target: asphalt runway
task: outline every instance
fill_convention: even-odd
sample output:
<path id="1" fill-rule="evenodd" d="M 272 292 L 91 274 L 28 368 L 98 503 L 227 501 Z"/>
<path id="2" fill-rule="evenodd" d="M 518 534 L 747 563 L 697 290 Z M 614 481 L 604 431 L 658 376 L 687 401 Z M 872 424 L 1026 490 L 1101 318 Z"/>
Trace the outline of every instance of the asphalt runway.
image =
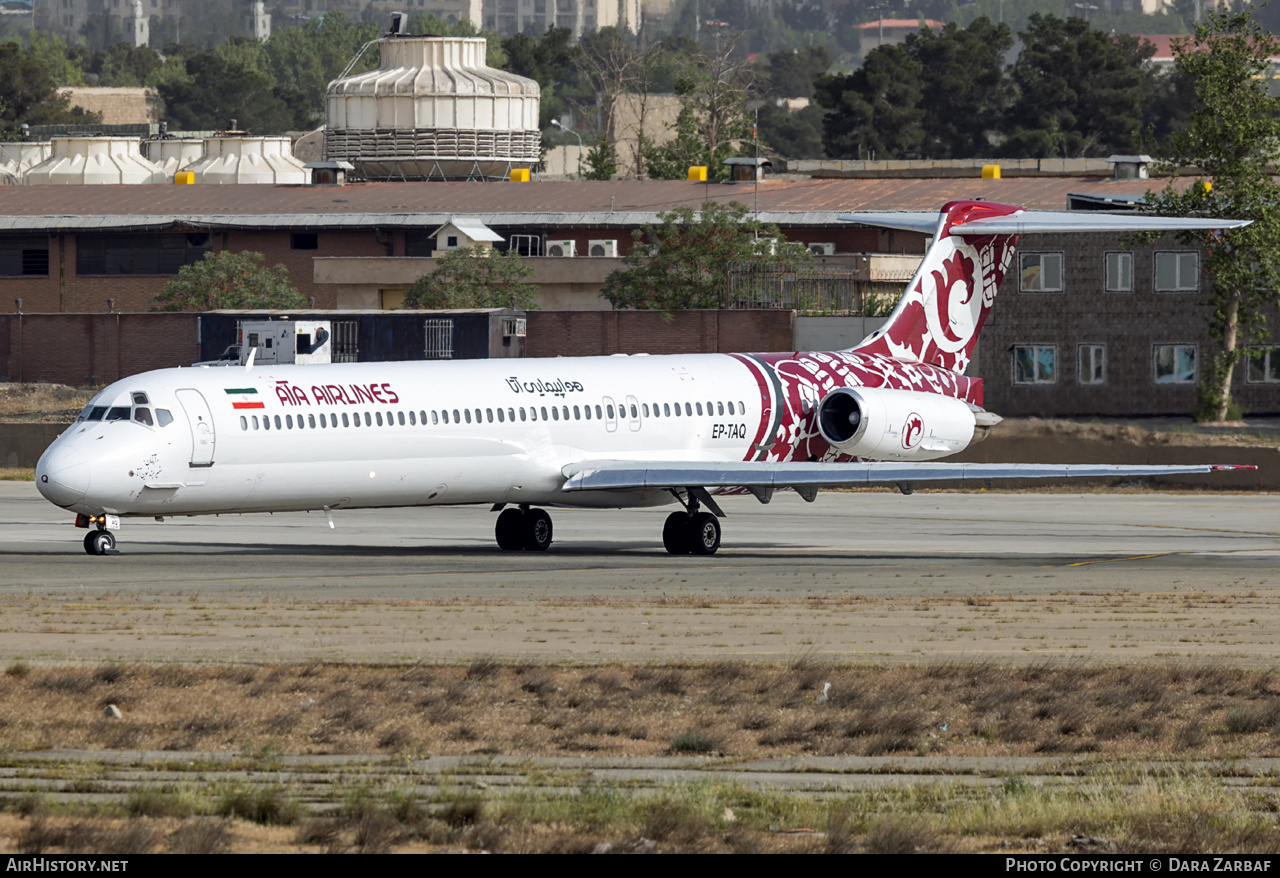
<path id="1" fill-rule="evenodd" d="M 501 553 L 492 542 L 493 514 L 484 508 L 340 511 L 332 531 L 321 513 L 125 521 L 114 557 L 87 557 L 68 515 L 42 500 L 31 483 L 0 483 L 0 648 L 5 655 L 50 660 L 193 659 L 252 660 L 455 660 L 477 655 L 544 660 L 783 658 L 805 653 L 846 660 L 911 661 L 970 658 L 1007 661 L 1088 657 L 1095 660 L 1222 659 L 1251 664 L 1280 661 L 1280 495 L 1207 493 L 1168 494 L 824 493 L 812 504 L 785 493 L 765 507 L 749 497 L 724 499 L 724 548 L 713 558 L 671 557 L 662 550 L 659 532 L 668 509 L 627 511 L 552 510 L 556 539 L 548 553 Z"/>

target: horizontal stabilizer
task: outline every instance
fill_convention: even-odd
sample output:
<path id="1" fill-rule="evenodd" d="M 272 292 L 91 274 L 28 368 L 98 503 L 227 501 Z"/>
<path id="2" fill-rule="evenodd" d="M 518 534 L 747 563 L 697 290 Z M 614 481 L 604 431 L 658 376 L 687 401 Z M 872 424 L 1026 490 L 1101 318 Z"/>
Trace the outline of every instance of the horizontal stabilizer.
<path id="1" fill-rule="evenodd" d="M 1011 214 L 981 217 L 950 227 L 951 235 L 1028 234 L 1071 232 L 1108 232 L 1131 233 L 1204 229 L 1230 229 L 1248 225 L 1250 221 L 1209 218 L 1190 218 L 1162 217 L 1128 213 L 1114 214 L 1090 211 L 1068 212 L 1021 210 Z M 852 213 L 841 217 L 842 221 L 855 222 L 865 225 L 917 232 L 928 235 L 935 234 L 940 219 L 937 212 L 904 212 Z"/>
<path id="2" fill-rule="evenodd" d="M 567 478 L 563 491 L 659 489 L 696 487 L 713 488 L 779 488 L 814 486 L 849 487 L 932 481 L 973 482 L 1000 479 L 1153 477 L 1162 475 L 1207 473 L 1224 470 L 1257 468 L 1251 466 L 1207 465 L 994 464 L 929 462 L 913 463 L 868 462 L 830 463 L 620 461 L 596 461 L 570 465 L 562 471 Z"/>

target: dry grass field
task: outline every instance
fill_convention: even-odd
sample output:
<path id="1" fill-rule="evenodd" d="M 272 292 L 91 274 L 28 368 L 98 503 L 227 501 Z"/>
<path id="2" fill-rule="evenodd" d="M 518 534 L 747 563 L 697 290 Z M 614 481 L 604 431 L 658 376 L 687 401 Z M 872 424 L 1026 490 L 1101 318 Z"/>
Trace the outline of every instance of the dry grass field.
<path id="1" fill-rule="evenodd" d="M 0 715 L 0 751 L 84 749 L 415 755 L 499 754 L 513 756 L 556 754 L 637 757 L 677 754 L 713 754 L 745 759 L 798 756 L 1106 754 L 1115 758 L 1221 760 L 1249 756 L 1280 757 L 1280 674 L 1206 666 L 1004 666 L 961 663 L 914 667 L 839 666 L 800 658 L 782 666 L 728 662 L 689 665 L 520 666 L 479 659 L 469 665 L 393 666 L 322 664 L 265 667 L 174 664 L 33 668 L 19 661 L 0 676 L 0 703 L 22 706 Z M 103 716 L 108 704 L 117 705 L 121 719 Z"/>
<path id="2" fill-rule="evenodd" d="M 0 850 L 23 852 L 404 851 L 457 850 L 589 852 L 604 844 L 614 851 L 1041 851 L 1280 851 L 1280 795 L 1265 781 L 1234 784 L 1190 766 L 1280 755 L 1280 675 L 1207 666 L 1004 666 L 964 663 L 908 667 L 833 665 L 800 657 L 784 664 L 522 665 L 480 659 L 467 665 L 192 665 L 9 666 L 0 678 L 0 716 L 0 755 L 32 750 L 160 751 L 238 754 L 244 783 L 205 783 L 205 764 L 165 764 L 163 780 L 113 796 L 47 798 L 38 792 L 9 792 L 0 823 Z M 423 756 L 711 757 L 718 766 L 776 757 L 858 756 L 985 756 L 1091 760 L 1075 782 L 1043 783 L 1011 769 L 985 786 L 952 784 L 944 771 L 935 780 L 816 795 L 787 795 L 720 782 L 681 782 L 656 794 L 632 795 L 626 785 L 585 785 L 580 778 L 530 774 L 523 789 L 498 794 L 480 783 L 454 788 L 416 786 L 409 767 L 396 783 L 354 771 L 333 776 L 321 802 L 283 783 L 252 784 L 253 775 L 289 754 L 379 754 L 408 766 Z M 110 790 L 82 753 L 40 776 L 71 779 L 62 789 L 95 794 Z"/>

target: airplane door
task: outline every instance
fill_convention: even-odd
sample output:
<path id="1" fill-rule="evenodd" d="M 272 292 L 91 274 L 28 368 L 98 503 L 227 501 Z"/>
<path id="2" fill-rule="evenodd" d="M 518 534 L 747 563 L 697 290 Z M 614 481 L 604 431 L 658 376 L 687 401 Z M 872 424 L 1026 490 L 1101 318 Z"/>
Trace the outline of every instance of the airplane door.
<path id="1" fill-rule="evenodd" d="M 615 432 L 618 426 L 616 412 L 614 406 L 614 400 L 610 397 L 604 397 L 602 400 L 604 406 L 606 417 L 606 428 L 607 432 Z"/>
<path id="2" fill-rule="evenodd" d="M 176 395 L 187 417 L 193 443 L 189 467 L 197 471 L 190 474 L 187 484 L 202 484 L 207 480 L 201 471 L 213 466 L 216 437 L 213 419 L 207 402 L 201 393 L 194 389 L 179 389 Z"/>
<path id="3" fill-rule="evenodd" d="M 628 394 L 626 401 L 629 417 L 628 422 L 630 431 L 640 431 L 641 425 L 639 404 L 636 397 Z"/>

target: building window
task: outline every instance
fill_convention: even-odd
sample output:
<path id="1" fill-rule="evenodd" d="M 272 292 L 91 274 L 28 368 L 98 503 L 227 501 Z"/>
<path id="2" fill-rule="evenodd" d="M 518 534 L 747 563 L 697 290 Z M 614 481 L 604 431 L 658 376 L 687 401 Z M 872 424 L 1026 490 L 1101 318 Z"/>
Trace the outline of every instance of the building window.
<path id="1" fill-rule="evenodd" d="M 290 239 L 291 249 L 298 250 L 318 250 L 318 233 L 291 233 Z"/>
<path id="2" fill-rule="evenodd" d="M 1015 384 L 1023 385 L 1038 384 L 1051 384 L 1056 382 L 1056 346 L 1048 345 L 1016 345 L 1013 349 L 1013 380 Z"/>
<path id="3" fill-rule="evenodd" d="M 1132 270 L 1133 258 L 1131 252 L 1109 252 L 1105 254 L 1106 292 L 1132 292 Z"/>
<path id="4" fill-rule="evenodd" d="M 1194 291 L 1198 289 L 1198 254 L 1194 252 L 1156 252 L 1155 257 L 1155 280 L 1156 290 L 1160 292 L 1173 292 Z"/>
<path id="5" fill-rule="evenodd" d="M 1154 350 L 1154 379 L 1156 383 L 1167 384 L 1195 384 L 1197 377 L 1197 345 L 1155 345 Z"/>
<path id="6" fill-rule="evenodd" d="M 76 243 L 77 251 L 77 274 L 81 276 L 139 275 L 175 275 L 182 266 L 196 263 L 212 250 L 211 237 L 207 232 L 186 234 L 133 234 L 78 235 Z"/>
<path id="7" fill-rule="evenodd" d="M 14 237 L 0 239 L 0 276 L 7 277 L 36 276 L 48 276 L 49 262 L 49 246 L 47 237 Z"/>
<path id="8" fill-rule="evenodd" d="M 1021 290 L 1027 292 L 1057 292 L 1063 290 L 1062 253 L 1024 253 L 1021 257 Z"/>
<path id="9" fill-rule="evenodd" d="M 1247 360 L 1246 383 L 1280 383 L 1280 348 L 1252 348 L 1247 351 Z"/>
<path id="10" fill-rule="evenodd" d="M 1106 349 L 1104 344 L 1083 344 L 1078 346 L 1078 373 L 1079 383 L 1085 385 L 1098 385 L 1105 384 L 1106 374 Z"/>
<path id="11" fill-rule="evenodd" d="M 424 321 L 425 339 L 425 359 L 453 359 L 453 321 L 446 318 L 433 318 Z"/>

